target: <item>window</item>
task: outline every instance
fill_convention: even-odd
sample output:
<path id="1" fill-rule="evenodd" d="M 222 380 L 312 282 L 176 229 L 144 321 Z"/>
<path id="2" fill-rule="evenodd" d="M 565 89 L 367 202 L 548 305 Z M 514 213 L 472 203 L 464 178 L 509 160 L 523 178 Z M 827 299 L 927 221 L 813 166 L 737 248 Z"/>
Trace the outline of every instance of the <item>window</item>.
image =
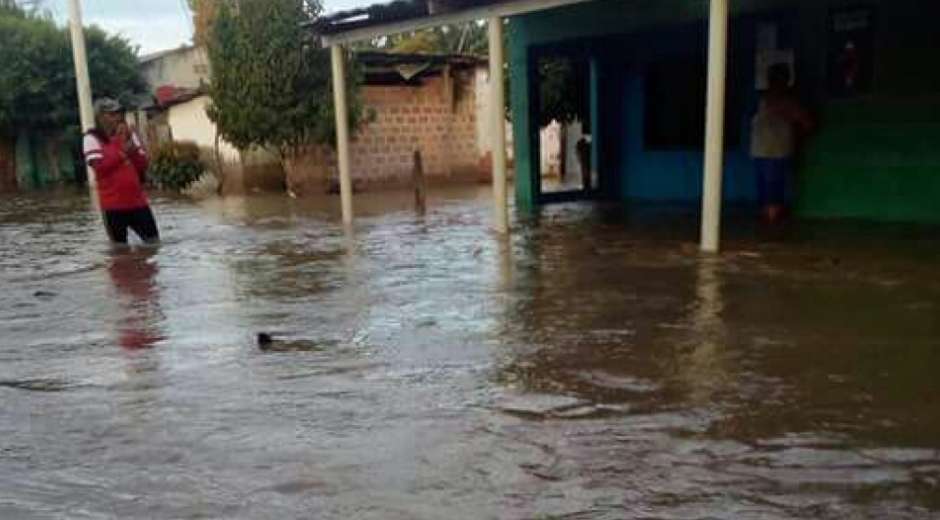
<path id="1" fill-rule="evenodd" d="M 646 150 L 701 150 L 704 146 L 705 132 L 707 80 L 707 66 L 703 58 L 693 57 L 683 57 L 656 61 L 648 65 L 645 78 L 644 141 Z M 725 133 L 726 147 L 740 147 L 741 133 L 741 101 L 734 88 L 736 83 L 729 73 Z"/>

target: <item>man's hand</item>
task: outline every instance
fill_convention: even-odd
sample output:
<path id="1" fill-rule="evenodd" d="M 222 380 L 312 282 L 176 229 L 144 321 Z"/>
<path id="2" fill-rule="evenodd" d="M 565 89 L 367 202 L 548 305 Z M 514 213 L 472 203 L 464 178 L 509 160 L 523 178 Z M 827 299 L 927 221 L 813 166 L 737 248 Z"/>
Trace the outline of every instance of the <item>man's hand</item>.
<path id="1" fill-rule="evenodd" d="M 134 139 L 134 129 L 125 123 L 121 123 L 116 129 L 115 136 L 122 140 L 125 154 L 131 154 L 137 150 L 137 146 Z"/>

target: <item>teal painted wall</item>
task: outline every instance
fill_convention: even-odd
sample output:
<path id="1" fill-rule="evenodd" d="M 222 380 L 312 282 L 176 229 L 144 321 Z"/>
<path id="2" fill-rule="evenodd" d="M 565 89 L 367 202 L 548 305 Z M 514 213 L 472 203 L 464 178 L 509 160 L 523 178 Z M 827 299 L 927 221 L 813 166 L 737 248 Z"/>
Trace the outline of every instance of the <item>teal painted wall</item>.
<path id="1" fill-rule="evenodd" d="M 704 160 L 700 144 L 689 150 L 647 150 L 645 142 L 645 109 L 647 93 L 644 78 L 648 64 L 672 57 L 698 57 L 703 68 L 705 64 L 704 48 L 707 44 L 706 25 L 694 23 L 664 31 L 647 32 L 635 38 L 616 41 L 618 61 L 609 66 L 620 73 L 617 82 L 621 98 L 625 101 L 618 119 L 623 123 L 619 147 L 623 156 L 618 173 L 621 179 L 619 195 L 621 199 L 646 201 L 667 201 L 697 205 L 701 197 Z M 757 95 L 753 88 L 755 74 L 753 59 L 741 59 L 741 56 L 754 56 L 753 40 L 741 36 L 754 33 L 754 19 L 736 21 L 731 41 L 728 82 L 729 90 L 742 94 L 736 112 L 731 106 L 726 117 L 736 119 L 739 128 L 746 129 L 757 103 Z M 745 131 L 735 142 L 729 135 L 725 158 L 724 196 L 726 201 L 739 204 L 753 203 L 756 198 L 756 189 L 752 174 L 753 165 L 748 152 L 750 144 Z M 793 39 L 783 27 L 786 21 L 782 15 L 774 15 L 773 19 L 781 24 L 781 43 L 785 45 Z"/>
<path id="2" fill-rule="evenodd" d="M 59 181 L 65 183 L 71 183 L 76 182 L 76 171 L 71 149 L 72 143 L 66 138 L 61 138 L 59 152 L 56 158 L 50 158 L 47 149 L 49 142 L 41 136 L 22 134 L 17 137 L 16 144 L 16 175 L 19 188 L 27 189 L 40 189 L 56 185 L 55 176 L 50 160 L 56 160 L 61 177 Z"/>
<path id="3" fill-rule="evenodd" d="M 532 113 L 533 85 L 529 78 L 531 65 L 529 60 L 528 45 L 522 43 L 530 40 L 529 34 L 525 32 L 526 24 L 515 19 L 509 22 L 509 38 L 512 43 L 509 52 L 510 68 L 510 97 L 514 151 L 514 176 L 517 210 L 524 212 L 530 212 L 535 205 L 537 192 L 535 169 L 541 167 L 537 157 L 533 157 L 538 145 L 533 141 L 539 137 L 531 135 L 530 129 L 536 119 Z"/>
<path id="4" fill-rule="evenodd" d="M 792 9 L 797 63 L 798 88 L 803 99 L 818 112 L 821 126 L 809 143 L 800 168 L 798 211 L 803 216 L 940 222 L 940 147 L 933 146 L 940 138 L 940 73 L 937 69 L 940 39 L 934 37 L 935 20 L 940 19 L 940 3 L 911 0 L 875 1 L 876 72 L 874 93 L 866 98 L 847 102 L 827 99 L 823 82 L 827 15 L 833 5 L 858 5 L 836 0 L 779 1 L 739 0 L 731 2 L 739 28 L 745 18 Z M 691 27 L 705 22 L 708 2 L 697 0 L 661 0 L 634 6 L 619 0 L 608 0 L 514 18 L 511 22 L 511 95 L 515 133 L 517 200 L 521 209 L 531 208 L 537 201 L 537 177 L 532 157 L 538 146 L 528 133 L 532 120 L 530 52 L 543 46 L 594 38 L 609 48 L 611 35 L 650 33 L 664 28 Z M 619 124 L 599 123 L 603 140 L 610 131 L 619 132 L 616 143 L 605 142 L 599 151 L 599 167 L 618 171 L 616 194 L 625 199 L 641 198 L 698 197 L 698 192 L 688 193 L 688 186 L 701 184 L 701 152 L 643 154 L 632 134 L 642 120 L 629 102 L 617 107 L 615 95 L 642 100 L 637 77 L 624 76 L 620 85 L 608 69 L 600 75 L 608 85 L 600 90 L 601 112 L 610 107 L 618 112 Z M 742 149 L 729 151 L 726 174 L 726 201 L 746 200 L 754 195 L 745 137 Z M 742 60 L 742 76 L 753 75 L 753 58 Z M 607 53 L 623 54 L 626 49 L 608 48 Z"/>

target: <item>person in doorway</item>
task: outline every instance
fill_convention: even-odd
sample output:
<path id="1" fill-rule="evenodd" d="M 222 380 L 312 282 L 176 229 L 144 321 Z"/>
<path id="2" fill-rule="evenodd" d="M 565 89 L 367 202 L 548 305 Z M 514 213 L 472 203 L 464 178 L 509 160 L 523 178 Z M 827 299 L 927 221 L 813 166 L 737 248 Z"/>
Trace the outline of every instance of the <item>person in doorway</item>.
<path id="1" fill-rule="evenodd" d="M 145 175 L 148 165 L 148 156 L 136 132 L 125 121 L 124 112 L 119 102 L 105 97 L 94 102 L 96 127 L 84 135 L 83 150 L 86 163 L 94 172 L 97 182 L 97 193 L 107 233 L 112 242 L 118 244 L 128 244 L 128 229 L 133 230 L 144 243 L 153 244 L 159 241 L 158 228 L 143 187 Z"/>
<path id="2" fill-rule="evenodd" d="M 582 136 L 577 143 L 577 152 L 582 178 L 582 189 L 585 191 L 592 191 L 593 185 L 592 173 L 593 174 L 591 161 L 592 157 L 592 144 L 589 136 Z"/>
<path id="3" fill-rule="evenodd" d="M 763 218 L 770 223 L 778 223 L 788 213 L 794 177 L 794 160 L 797 154 L 799 142 L 812 128 L 814 123 L 808 111 L 801 106 L 790 89 L 791 74 L 789 65 L 781 63 L 771 67 L 768 73 L 768 89 L 762 94 L 759 107 L 752 124 L 752 153 L 755 163 L 759 200 Z"/>

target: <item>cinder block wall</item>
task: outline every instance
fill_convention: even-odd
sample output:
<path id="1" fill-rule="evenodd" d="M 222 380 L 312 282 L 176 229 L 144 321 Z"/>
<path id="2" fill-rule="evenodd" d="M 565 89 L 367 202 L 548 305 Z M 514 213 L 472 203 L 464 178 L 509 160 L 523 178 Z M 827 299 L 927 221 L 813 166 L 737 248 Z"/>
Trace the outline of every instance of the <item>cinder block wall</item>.
<path id="1" fill-rule="evenodd" d="M 414 151 L 421 150 L 425 174 L 430 182 L 446 182 L 473 181 L 481 178 L 481 160 L 477 135 L 476 95 L 472 76 L 458 77 L 452 87 L 441 77 L 427 79 L 421 87 L 401 86 L 365 86 L 361 93 L 365 107 L 375 115 L 374 119 L 360 128 L 351 145 L 352 174 L 357 186 L 372 187 L 409 185 L 411 181 Z"/>

